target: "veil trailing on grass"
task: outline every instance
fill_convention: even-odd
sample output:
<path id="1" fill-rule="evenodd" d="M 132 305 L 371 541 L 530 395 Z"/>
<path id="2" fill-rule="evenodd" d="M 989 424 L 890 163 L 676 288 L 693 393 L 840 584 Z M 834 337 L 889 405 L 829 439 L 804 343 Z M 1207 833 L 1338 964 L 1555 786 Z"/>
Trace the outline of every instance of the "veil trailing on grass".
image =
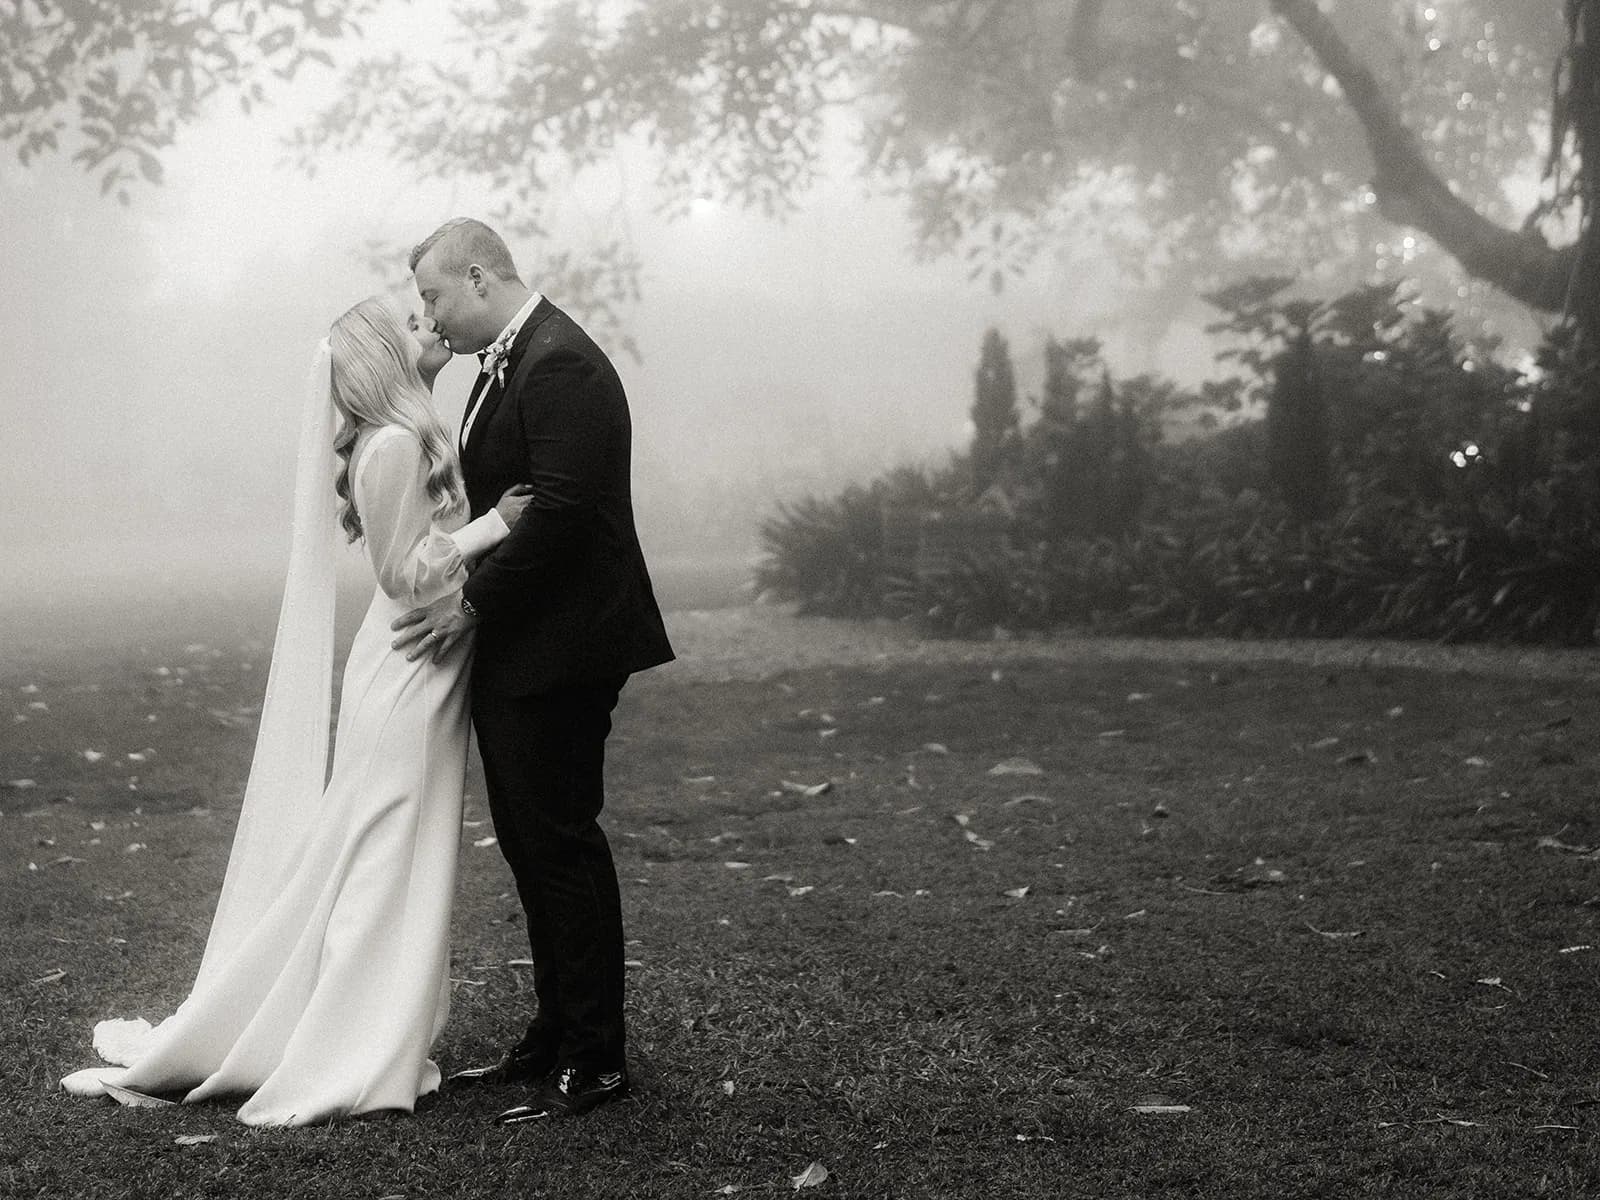
<path id="1" fill-rule="evenodd" d="M 334 448 L 336 413 L 332 397 L 331 350 L 325 338 L 317 347 L 306 385 L 297 458 L 290 557 L 257 740 L 227 870 L 196 984 L 239 944 L 255 919 L 265 911 L 296 863 L 298 849 L 319 808 L 327 780 L 331 709 L 337 560 L 340 546 L 334 483 L 337 459 Z"/>
<path id="2" fill-rule="evenodd" d="M 292 874 L 325 794 L 329 754 L 337 558 L 341 544 L 336 510 L 334 434 L 337 416 L 332 399 L 331 350 L 326 338 L 317 347 L 306 384 L 297 457 L 289 563 L 258 735 L 224 881 L 193 990 L 199 992 L 209 977 L 222 972 Z M 158 1033 L 144 1018 L 102 1020 L 94 1027 L 94 1047 L 104 1060 L 128 1068 L 144 1058 Z M 110 1094 L 125 1104 L 163 1103 L 113 1084 L 116 1069 L 88 1068 L 62 1079 L 62 1088 L 76 1095 Z"/>

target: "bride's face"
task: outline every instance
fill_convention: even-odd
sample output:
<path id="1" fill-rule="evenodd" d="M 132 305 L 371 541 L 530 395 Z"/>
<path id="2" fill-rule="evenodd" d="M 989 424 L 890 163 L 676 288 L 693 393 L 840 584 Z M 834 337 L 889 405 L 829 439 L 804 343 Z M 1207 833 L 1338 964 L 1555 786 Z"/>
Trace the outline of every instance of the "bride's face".
<path id="1" fill-rule="evenodd" d="M 412 314 L 407 320 L 407 327 L 419 350 L 415 360 L 418 371 L 425 379 L 438 372 L 451 359 L 452 351 L 441 335 L 433 319 Z"/>

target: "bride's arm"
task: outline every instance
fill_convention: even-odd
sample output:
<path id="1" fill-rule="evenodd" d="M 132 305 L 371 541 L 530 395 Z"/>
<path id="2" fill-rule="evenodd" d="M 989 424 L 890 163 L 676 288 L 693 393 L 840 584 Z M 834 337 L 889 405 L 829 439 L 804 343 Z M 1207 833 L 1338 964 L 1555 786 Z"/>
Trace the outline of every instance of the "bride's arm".
<path id="1" fill-rule="evenodd" d="M 459 552 L 470 566 L 502 542 L 509 532 L 509 525 L 497 509 L 490 509 L 487 513 L 448 535 L 455 544 Z"/>
<path id="2" fill-rule="evenodd" d="M 522 512 L 532 502 L 532 485 L 518 484 L 506 490 L 496 506 L 475 520 L 448 535 L 471 566 L 504 540 Z"/>
<path id="3" fill-rule="evenodd" d="M 408 433 L 379 434 L 367 448 L 356 468 L 354 490 L 368 553 L 380 588 L 393 599 L 417 607 L 425 606 L 461 587 L 467 576 L 467 558 L 462 544 L 434 525 L 436 501 L 427 491 L 428 464 L 420 443 Z M 473 549 L 493 533 L 491 523 L 466 539 Z"/>

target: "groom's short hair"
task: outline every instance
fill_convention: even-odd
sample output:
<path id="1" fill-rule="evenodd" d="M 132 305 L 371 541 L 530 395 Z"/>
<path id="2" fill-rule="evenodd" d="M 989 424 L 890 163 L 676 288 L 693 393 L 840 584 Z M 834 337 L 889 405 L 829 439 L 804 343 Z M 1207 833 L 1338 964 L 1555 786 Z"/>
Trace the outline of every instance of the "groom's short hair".
<path id="1" fill-rule="evenodd" d="M 474 263 L 503 281 L 521 281 L 506 242 L 490 226 L 471 218 L 456 218 L 444 223 L 412 249 L 407 263 L 413 274 L 420 260 L 437 246 L 439 254 L 438 267 L 448 275 L 464 274 Z"/>

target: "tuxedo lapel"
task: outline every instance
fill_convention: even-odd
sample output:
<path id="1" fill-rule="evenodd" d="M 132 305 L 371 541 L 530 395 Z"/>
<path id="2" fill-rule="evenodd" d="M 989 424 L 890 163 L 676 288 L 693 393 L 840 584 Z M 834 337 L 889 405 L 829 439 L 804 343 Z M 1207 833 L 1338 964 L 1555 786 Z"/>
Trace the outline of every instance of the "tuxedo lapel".
<path id="1" fill-rule="evenodd" d="M 473 417 L 474 410 L 490 377 L 485 374 L 480 373 L 474 384 L 463 412 L 457 438 L 457 447 L 461 458 L 465 459 L 467 425 L 467 421 Z M 477 414 L 480 420 L 482 414 Z M 476 428 L 477 421 L 473 421 Z"/>
<path id="2" fill-rule="evenodd" d="M 472 393 L 475 398 L 481 394 L 481 410 L 473 419 L 462 454 L 463 460 L 481 440 L 500 403 L 508 391 L 517 387 L 529 346 L 533 340 L 538 329 L 556 310 L 547 298 L 542 297 L 517 333 L 507 356 L 504 387 L 486 375 L 479 376 L 481 386 Z M 473 402 L 469 400 L 468 413 Z"/>

